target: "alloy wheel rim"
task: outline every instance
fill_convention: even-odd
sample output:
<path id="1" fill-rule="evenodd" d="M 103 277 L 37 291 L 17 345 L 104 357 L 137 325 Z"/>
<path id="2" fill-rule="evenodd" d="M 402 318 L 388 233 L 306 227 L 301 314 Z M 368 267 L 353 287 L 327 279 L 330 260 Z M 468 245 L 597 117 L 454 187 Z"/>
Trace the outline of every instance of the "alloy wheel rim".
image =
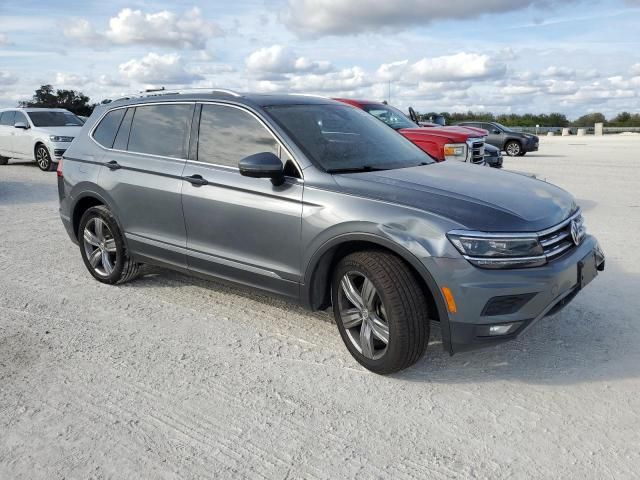
<path id="1" fill-rule="evenodd" d="M 117 250 L 115 240 L 111 231 L 105 222 L 100 217 L 94 217 L 87 222 L 83 234 L 83 243 L 86 255 L 90 265 L 97 274 L 104 277 L 108 277 L 113 271 L 117 262 Z"/>
<path id="2" fill-rule="evenodd" d="M 389 342 L 389 325 L 384 305 L 380 296 L 370 279 L 360 272 L 350 270 L 341 279 L 338 291 L 338 302 L 339 318 L 352 345 L 364 356 L 369 359 L 376 360 L 385 355 Z"/>
<path id="3" fill-rule="evenodd" d="M 49 158 L 48 153 L 46 149 L 42 147 L 41 147 L 37 149 L 36 154 L 36 160 L 39 166 L 44 169 L 48 167 L 49 162 Z"/>
<path id="4" fill-rule="evenodd" d="M 520 147 L 516 144 L 513 144 L 513 143 L 509 145 L 507 150 L 510 155 L 512 156 L 516 156 L 519 152 L 520 151 Z"/>

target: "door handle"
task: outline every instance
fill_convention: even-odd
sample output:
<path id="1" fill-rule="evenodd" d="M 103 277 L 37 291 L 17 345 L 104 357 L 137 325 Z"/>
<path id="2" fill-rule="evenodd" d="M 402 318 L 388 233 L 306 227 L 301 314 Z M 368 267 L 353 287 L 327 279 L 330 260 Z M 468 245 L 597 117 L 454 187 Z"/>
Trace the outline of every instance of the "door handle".
<path id="1" fill-rule="evenodd" d="M 207 185 L 209 182 L 200 175 L 195 174 L 197 175 L 186 176 L 188 177 L 183 177 L 183 180 L 190 182 L 193 186 L 200 186 Z"/>
<path id="2" fill-rule="evenodd" d="M 117 161 L 110 161 L 106 163 L 107 168 L 108 168 L 111 170 L 116 170 L 121 168 Z"/>

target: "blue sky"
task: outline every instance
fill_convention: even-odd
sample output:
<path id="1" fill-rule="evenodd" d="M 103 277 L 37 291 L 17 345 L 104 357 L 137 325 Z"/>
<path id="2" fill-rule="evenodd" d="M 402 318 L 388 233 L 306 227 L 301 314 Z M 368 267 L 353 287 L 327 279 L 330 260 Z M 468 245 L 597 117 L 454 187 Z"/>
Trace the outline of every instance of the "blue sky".
<path id="1" fill-rule="evenodd" d="M 295 92 L 373 99 L 391 98 L 391 102 L 403 108 L 413 105 L 418 111 L 445 111 L 541 112 L 560 111 L 572 118 L 595 110 L 611 115 L 623 110 L 640 111 L 640 0 L 406 0 L 399 2 L 384 0 L 305 0 L 209 2 L 187 1 L 122 1 L 96 2 L 75 0 L 0 2 L 0 106 L 13 106 L 43 83 L 81 90 L 95 101 L 151 87 L 226 87 L 244 91 Z"/>

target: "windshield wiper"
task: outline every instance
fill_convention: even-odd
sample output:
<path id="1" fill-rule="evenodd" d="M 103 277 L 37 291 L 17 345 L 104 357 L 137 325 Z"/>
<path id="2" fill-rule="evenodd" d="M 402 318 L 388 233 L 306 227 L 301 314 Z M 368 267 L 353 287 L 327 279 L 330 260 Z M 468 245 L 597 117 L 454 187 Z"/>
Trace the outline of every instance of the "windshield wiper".
<path id="1" fill-rule="evenodd" d="M 327 173 L 350 173 L 367 172 L 382 171 L 389 170 L 386 168 L 374 167 L 366 165 L 363 166 L 342 168 L 326 169 Z"/>

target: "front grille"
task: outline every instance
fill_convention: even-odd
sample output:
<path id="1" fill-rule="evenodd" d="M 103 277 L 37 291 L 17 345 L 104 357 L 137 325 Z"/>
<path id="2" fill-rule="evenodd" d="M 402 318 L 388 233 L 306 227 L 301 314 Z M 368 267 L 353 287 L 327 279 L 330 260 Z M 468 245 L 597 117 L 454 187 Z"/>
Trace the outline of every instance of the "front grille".
<path id="1" fill-rule="evenodd" d="M 478 164 L 483 164 L 485 160 L 484 159 L 485 141 L 481 138 L 474 138 L 468 140 L 469 150 L 470 151 L 469 160 L 471 163 Z"/>
<path id="2" fill-rule="evenodd" d="M 583 218 L 581 212 L 577 213 L 557 226 L 543 232 L 539 233 L 539 239 L 544 251 L 544 253 L 549 261 L 559 257 L 573 250 L 582 240 L 586 232 Z M 572 229 L 576 230 L 572 235 Z"/>

